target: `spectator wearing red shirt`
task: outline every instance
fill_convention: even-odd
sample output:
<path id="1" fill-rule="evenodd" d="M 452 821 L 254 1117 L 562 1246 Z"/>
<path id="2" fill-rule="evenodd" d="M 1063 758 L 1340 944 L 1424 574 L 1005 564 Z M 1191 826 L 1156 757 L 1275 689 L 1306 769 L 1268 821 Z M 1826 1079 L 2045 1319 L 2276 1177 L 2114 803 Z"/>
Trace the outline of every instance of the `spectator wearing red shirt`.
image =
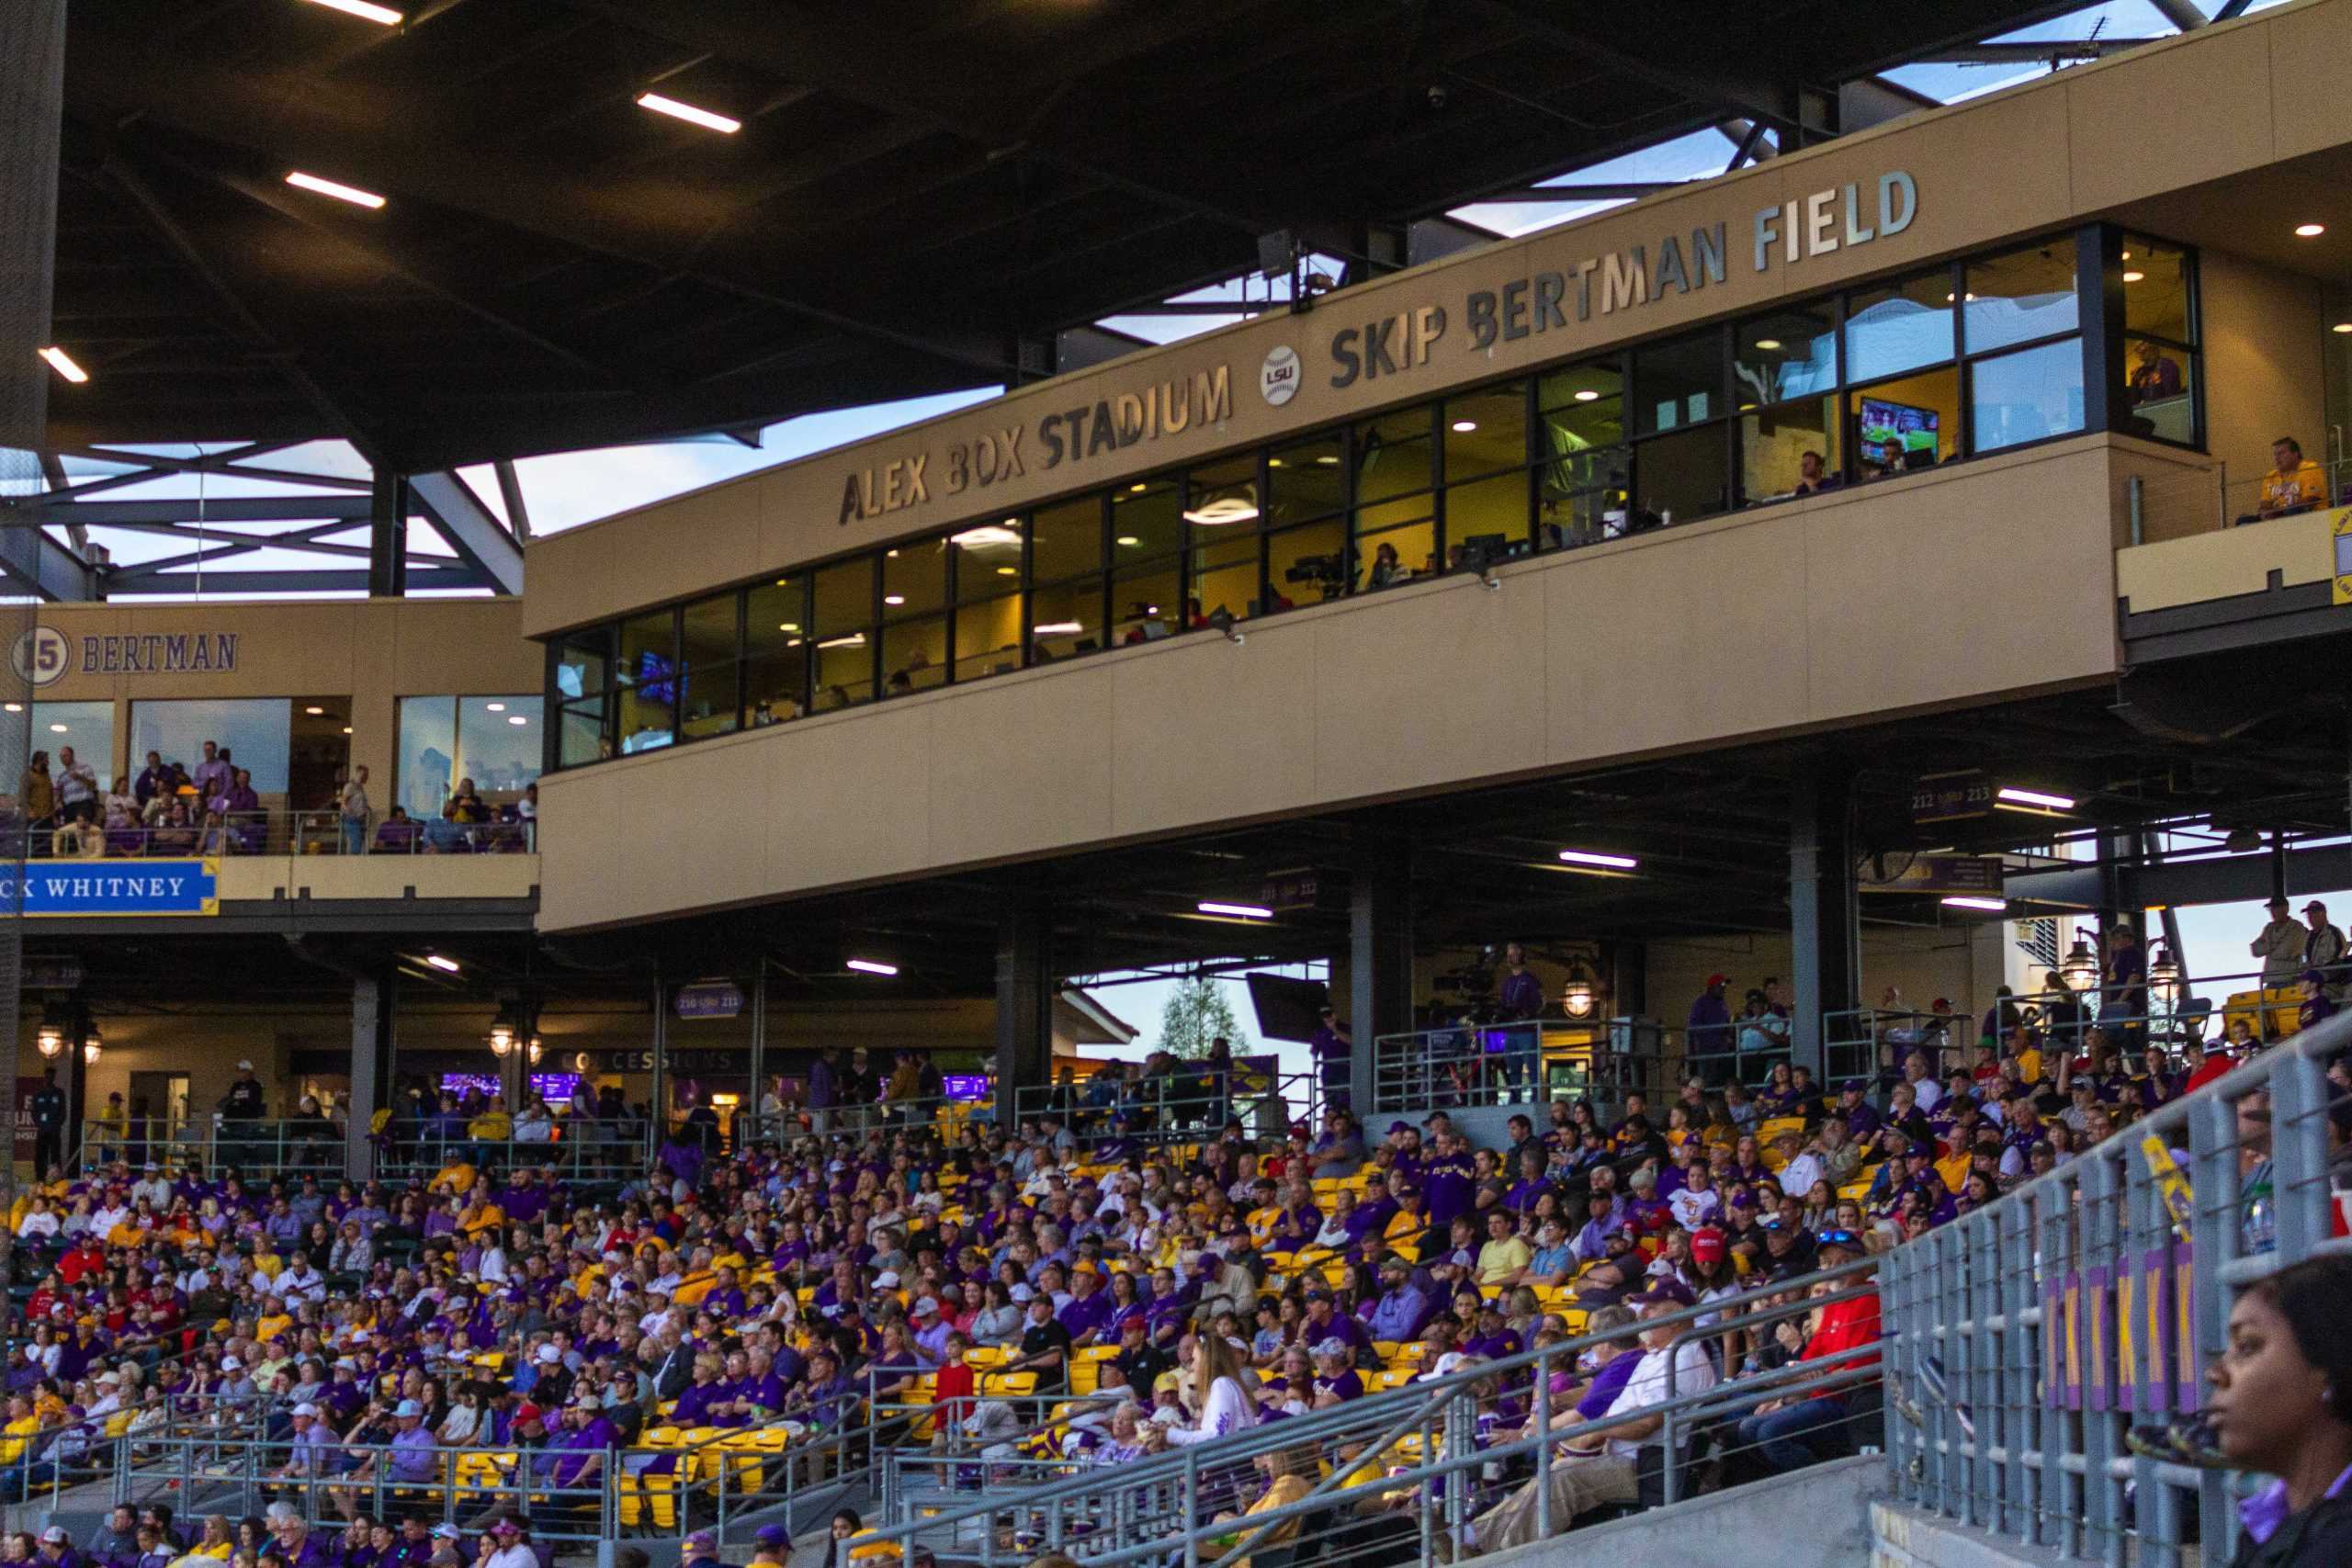
<path id="1" fill-rule="evenodd" d="M 1785 1473 L 1837 1457 L 1849 1444 L 1845 1430 L 1857 1412 L 1849 1408 L 1848 1394 L 1873 1392 L 1868 1386 L 1823 1390 L 1805 1399 L 1770 1400 L 1739 1422 L 1734 1450 L 1762 1473 Z M 1801 1361 L 1822 1361 L 1877 1342 L 1881 1337 L 1880 1303 L 1875 1291 L 1823 1307 L 1819 1321 L 1796 1359 Z M 1828 1270 L 1862 1257 L 1864 1248 L 1851 1231 L 1829 1228 L 1817 1239 L 1818 1267 Z M 1838 1361 L 1836 1370 L 1877 1365 L 1876 1355 Z"/>
<path id="2" fill-rule="evenodd" d="M 2182 1092 L 2183 1096 L 2194 1094 L 2207 1085 L 2226 1075 L 2235 1065 L 2225 1052 L 2207 1052 L 2202 1040 L 2193 1040 L 2188 1044 L 2187 1053 L 2191 1069 L 2187 1077 Z"/>

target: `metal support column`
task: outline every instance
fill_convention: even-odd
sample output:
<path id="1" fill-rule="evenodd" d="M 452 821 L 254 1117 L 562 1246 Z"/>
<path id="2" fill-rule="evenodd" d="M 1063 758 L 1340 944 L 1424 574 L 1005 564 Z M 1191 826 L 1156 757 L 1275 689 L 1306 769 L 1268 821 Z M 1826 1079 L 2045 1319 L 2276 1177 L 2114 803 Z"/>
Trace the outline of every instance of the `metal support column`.
<path id="1" fill-rule="evenodd" d="M 750 1000 L 749 1089 L 746 1102 L 738 1113 L 752 1118 L 749 1124 L 764 1136 L 782 1137 L 780 1129 L 764 1126 L 760 1120 L 765 1089 L 768 979 L 768 962 L 763 954 L 756 962 Z M 746 1140 L 739 1137 L 734 1142 L 737 1148 L 745 1147 Z"/>
<path id="2" fill-rule="evenodd" d="M 667 1086 L 670 1005 L 669 988 L 665 980 L 657 976 L 652 990 L 653 1011 L 650 1042 L 650 1089 L 649 1103 L 650 1147 L 658 1151 L 666 1142 L 669 1131 L 667 1109 Z"/>
<path id="3" fill-rule="evenodd" d="M 1351 1039 L 1351 1108 L 1361 1120 L 1377 1108 L 1374 1076 L 1375 1043 L 1381 1036 L 1408 1032 L 1413 1026 L 1413 958 L 1412 858 L 1409 845 L 1385 842 L 1363 848 L 1351 872 L 1350 1024 Z"/>
<path id="4" fill-rule="evenodd" d="M 346 1169 L 352 1180 L 366 1180 L 372 1177 L 375 1147 L 370 1136 L 375 1113 L 390 1106 L 394 1033 L 395 977 L 388 974 L 379 978 L 358 978 L 353 982 L 350 1085 L 347 1108 Z"/>
<path id="5" fill-rule="evenodd" d="M 1829 759 L 1811 758 L 1801 762 L 1792 784 L 1790 897 L 1792 927 L 1792 1065 L 1809 1066 L 1817 1084 L 1827 1080 L 1823 1026 L 1824 1013 L 1857 1008 L 1860 989 L 1859 907 L 1850 830 L 1851 773 Z"/>
<path id="6" fill-rule="evenodd" d="M 408 502 L 406 480 L 401 476 L 378 469 L 374 474 L 371 496 L 368 573 L 368 592 L 370 597 L 399 597 L 406 592 L 406 541 Z"/>
<path id="7" fill-rule="evenodd" d="M 1049 969 L 1050 927 L 1042 905 L 1024 903 L 1006 911 L 1000 919 L 996 969 L 995 1103 L 999 1123 L 1008 1129 L 1015 1125 L 1017 1090 L 1050 1082 L 1053 983 Z"/>

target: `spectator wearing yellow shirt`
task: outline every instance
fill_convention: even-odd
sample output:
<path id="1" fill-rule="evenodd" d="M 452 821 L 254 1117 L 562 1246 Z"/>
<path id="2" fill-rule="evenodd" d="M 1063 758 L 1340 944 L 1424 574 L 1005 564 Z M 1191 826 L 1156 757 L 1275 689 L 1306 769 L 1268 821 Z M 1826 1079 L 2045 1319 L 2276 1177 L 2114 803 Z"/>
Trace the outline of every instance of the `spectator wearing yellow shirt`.
<path id="1" fill-rule="evenodd" d="M 469 1237 L 486 1230 L 493 1230 L 503 1224 L 505 1216 L 502 1208 L 481 1193 L 471 1193 L 458 1217 L 456 1225 L 459 1233 Z"/>
<path id="2" fill-rule="evenodd" d="M 2325 479 L 2318 466 L 2305 458 L 2297 438 L 2284 434 L 2273 442 L 2274 469 L 2262 479 L 2256 513 L 2236 518 L 2237 525 L 2312 511 L 2325 503 L 2327 497 Z"/>
<path id="3" fill-rule="evenodd" d="M 1519 1284 L 1532 1258 L 1532 1251 L 1525 1240 L 1512 1232 L 1513 1217 L 1498 1208 L 1487 1215 L 1490 1239 L 1480 1247 L 1477 1263 L 1477 1280 L 1481 1287 L 1510 1288 Z"/>
<path id="4" fill-rule="evenodd" d="M 0 1466 L 13 1466 L 24 1459 L 31 1438 L 40 1430 L 41 1424 L 28 1401 L 19 1394 L 9 1399 L 6 1407 L 7 1421 L 0 1428 Z"/>
<path id="5" fill-rule="evenodd" d="M 470 1190 L 477 1179 L 476 1168 L 463 1157 L 453 1157 L 438 1170 L 428 1186 L 432 1189 L 446 1189 L 448 1192 L 462 1195 Z"/>

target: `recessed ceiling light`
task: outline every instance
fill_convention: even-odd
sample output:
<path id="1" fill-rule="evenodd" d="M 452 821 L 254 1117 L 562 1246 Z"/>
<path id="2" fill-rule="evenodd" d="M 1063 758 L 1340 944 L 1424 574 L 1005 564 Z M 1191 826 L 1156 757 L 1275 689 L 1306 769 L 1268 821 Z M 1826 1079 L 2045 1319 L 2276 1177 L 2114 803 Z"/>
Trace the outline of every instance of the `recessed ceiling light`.
<path id="1" fill-rule="evenodd" d="M 506 721 L 513 726 L 526 726 L 529 721 L 527 716 L 518 715 L 509 715 Z"/>
<path id="2" fill-rule="evenodd" d="M 905 596 L 901 594 L 886 594 L 883 601 L 886 606 L 901 606 L 906 603 Z"/>
<path id="3" fill-rule="evenodd" d="M 2132 254 L 2129 249 L 2121 251 L 2120 259 L 2127 262 L 2132 259 Z"/>
<path id="4" fill-rule="evenodd" d="M 1782 341 L 1772 338 L 1762 338 L 1756 340 L 1754 346 L 1758 350 L 1765 351 L 1774 351 L 1782 348 Z"/>
<path id="5" fill-rule="evenodd" d="M 48 727 L 51 732 L 58 734 L 64 734 L 69 732 L 69 726 L 62 722 L 52 722 Z"/>
<path id="6" fill-rule="evenodd" d="M 310 0 L 310 3 L 384 26 L 399 26 L 403 20 L 402 13 L 383 6 L 372 4 L 368 0 Z"/>
<path id="7" fill-rule="evenodd" d="M 1076 620 L 1039 624 L 1033 628 L 1033 636 L 1046 637 L 1071 636 L 1083 632 L 1083 625 Z"/>
<path id="8" fill-rule="evenodd" d="M 12 702 L 0 705 L 0 711 L 5 711 L 8 713 L 20 713 L 24 711 L 21 704 Z"/>
<path id="9" fill-rule="evenodd" d="M 1119 546 L 1125 547 L 1138 547 L 1142 542 L 1139 536 L 1119 536 L 1114 542 Z"/>
<path id="10" fill-rule="evenodd" d="M 2136 270 L 2126 270 L 2122 275 L 2122 281 L 2129 284 L 2143 280 L 2146 275 L 2143 272 Z"/>
<path id="11" fill-rule="evenodd" d="M 853 958 L 846 961 L 845 966 L 852 971 L 884 976 L 894 976 L 899 972 L 896 965 L 861 958 Z"/>
<path id="12" fill-rule="evenodd" d="M 1021 542 L 1017 520 L 1008 519 L 1004 525 L 978 526 L 952 535 L 949 542 L 964 548 L 975 548 L 999 547 L 1018 547 Z"/>
<path id="13" fill-rule="evenodd" d="M 386 206 L 386 198 L 380 195 L 295 170 L 285 176 L 285 184 L 369 209 L 378 209 Z"/>
<path id="14" fill-rule="evenodd" d="M 1634 869 L 1639 863 L 1635 857 L 1572 849 L 1560 851 L 1557 858 L 1564 863 L 1624 870 Z"/>
<path id="15" fill-rule="evenodd" d="M 1598 390 L 1588 389 L 1577 390 L 1574 395 L 1574 400 L 1581 402 L 1588 402 L 1599 400 L 1601 395 Z"/>
<path id="16" fill-rule="evenodd" d="M 39 350 L 39 356 L 49 364 L 58 376 L 71 383 L 81 384 L 89 381 L 88 373 L 73 359 L 62 347 L 51 345 Z"/>
<path id="17" fill-rule="evenodd" d="M 460 969 L 459 964 L 456 961 L 438 954 L 427 954 L 424 960 L 427 964 L 448 973 L 458 973 Z"/>
<path id="18" fill-rule="evenodd" d="M 2352 320 L 2334 324 L 2331 330 L 2335 333 L 2339 333 L 2352 334 Z"/>
<path id="19" fill-rule="evenodd" d="M 1242 496 L 1229 496 L 1207 502 L 1200 507 L 1185 510 L 1182 514 L 1187 521 L 1201 526 L 1218 526 L 1254 521 L 1260 516 L 1259 509 L 1253 501 Z"/>
<path id="20" fill-rule="evenodd" d="M 865 645 L 865 637 L 862 631 L 820 641 L 817 645 L 820 649 L 827 649 L 862 647 Z"/>
<path id="21" fill-rule="evenodd" d="M 486 711 L 493 713 L 501 713 L 505 711 L 507 705 L 503 702 L 492 701 L 486 705 Z"/>
<path id="22" fill-rule="evenodd" d="M 1337 466 L 1340 462 L 1339 457 L 1331 454 L 1324 454 L 1317 457 L 1316 460 L 1318 466 Z"/>
<path id="23" fill-rule="evenodd" d="M 2297 226 L 2294 231 L 2299 238 L 2317 238 L 2325 232 L 2325 225 L 2315 222 L 2306 222 Z"/>
<path id="24" fill-rule="evenodd" d="M 741 129 L 741 120 L 648 91 L 635 101 L 643 108 L 724 134 L 734 134 Z"/>
<path id="25" fill-rule="evenodd" d="M 1148 484 L 1141 482 L 1132 483 L 1129 488 L 1131 493 L 1139 493 L 1144 491 L 1148 488 Z"/>
<path id="26" fill-rule="evenodd" d="M 1472 420 L 1464 419 L 1453 422 L 1450 428 L 1454 432 L 1464 434 L 1475 432 L 1477 428 L 1476 423 Z"/>
<path id="27" fill-rule="evenodd" d="M 1963 896 L 1951 896 L 1941 898 L 1941 904 L 1946 907 L 1992 912 L 2007 912 L 2007 905 L 2005 899 L 1987 897 Z"/>
<path id="28" fill-rule="evenodd" d="M 341 733 L 346 736 L 353 734 L 352 727 L 345 726 L 341 728 Z"/>
<path id="29" fill-rule="evenodd" d="M 1284 466 L 1284 460 L 1280 457 L 1271 457 L 1268 465 L 1270 468 L 1278 468 Z"/>
<path id="30" fill-rule="evenodd" d="M 322 706 L 315 705 L 307 705 L 304 710 L 306 715 L 311 716 L 322 716 L 325 711 Z"/>
<path id="31" fill-rule="evenodd" d="M 1207 900 L 1196 903 L 1197 911 L 1205 914 L 1242 919 L 1271 919 L 1274 914 L 1271 908 L 1258 906 Z"/>
<path id="32" fill-rule="evenodd" d="M 2072 810 L 2076 805 L 2075 798 L 2047 792 L 2004 786 L 1997 791 L 1996 802 L 2057 810 Z"/>

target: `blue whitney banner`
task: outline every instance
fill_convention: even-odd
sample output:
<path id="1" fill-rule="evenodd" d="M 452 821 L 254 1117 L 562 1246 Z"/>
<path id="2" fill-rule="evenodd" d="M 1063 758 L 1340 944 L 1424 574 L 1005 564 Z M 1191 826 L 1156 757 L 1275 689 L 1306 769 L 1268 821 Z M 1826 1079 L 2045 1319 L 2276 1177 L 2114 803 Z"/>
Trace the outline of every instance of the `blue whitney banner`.
<path id="1" fill-rule="evenodd" d="M 22 877 L 22 908 L 25 917 L 213 915 L 218 912 L 217 860 L 192 859 L 141 861 L 35 860 L 25 863 Z M 15 867 L 0 864 L 0 903 L 12 902 L 17 894 Z"/>

